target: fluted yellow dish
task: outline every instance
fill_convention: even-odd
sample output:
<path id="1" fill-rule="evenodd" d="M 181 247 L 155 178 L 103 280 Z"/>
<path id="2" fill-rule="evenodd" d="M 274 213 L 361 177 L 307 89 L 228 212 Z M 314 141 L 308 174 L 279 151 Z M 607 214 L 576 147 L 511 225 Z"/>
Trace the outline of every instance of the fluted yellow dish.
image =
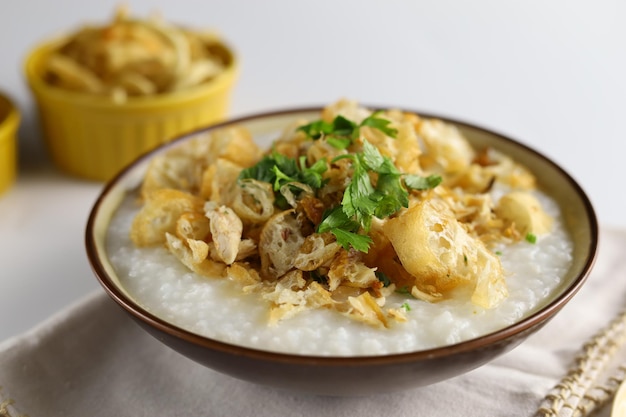
<path id="1" fill-rule="evenodd" d="M 150 95 L 129 97 L 120 103 L 109 96 L 68 90 L 51 84 L 45 78 L 49 58 L 66 40 L 58 39 L 38 46 L 27 56 L 24 67 L 27 81 L 37 103 L 42 131 L 48 149 L 55 164 L 66 173 L 93 180 L 106 181 L 138 156 L 159 145 L 187 132 L 220 121 L 226 117 L 232 88 L 236 79 L 238 62 L 232 49 L 220 42 L 217 46 L 217 51 L 225 63 L 224 70 L 209 81 L 180 90 Z"/>
<path id="2" fill-rule="evenodd" d="M 17 169 L 17 143 L 16 135 L 20 119 L 20 114 L 10 99 L 0 94 L 0 195 L 9 189 L 15 180 Z"/>

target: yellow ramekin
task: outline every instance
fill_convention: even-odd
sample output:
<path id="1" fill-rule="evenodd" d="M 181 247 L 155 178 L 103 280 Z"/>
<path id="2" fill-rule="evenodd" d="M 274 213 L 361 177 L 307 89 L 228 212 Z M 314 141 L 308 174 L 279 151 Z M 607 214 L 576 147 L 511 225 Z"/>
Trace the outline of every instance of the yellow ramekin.
<path id="1" fill-rule="evenodd" d="M 180 135 L 225 119 L 230 102 L 230 94 L 238 74 L 238 62 L 232 49 L 222 43 L 222 51 L 227 63 L 226 70 L 209 82 L 180 91 L 143 97 L 130 97 L 125 103 L 117 104 L 107 97 L 69 91 L 47 84 L 44 79 L 46 58 L 65 41 L 58 39 L 35 48 L 27 57 L 25 63 L 26 78 L 37 104 L 42 131 L 48 149 L 55 164 L 66 173 L 93 180 L 106 181 L 139 156 L 151 149 Z"/>
<path id="2" fill-rule="evenodd" d="M 15 180 L 17 171 L 17 139 L 16 137 L 20 119 L 19 112 L 10 99 L 0 94 L 0 195 L 9 189 Z"/>

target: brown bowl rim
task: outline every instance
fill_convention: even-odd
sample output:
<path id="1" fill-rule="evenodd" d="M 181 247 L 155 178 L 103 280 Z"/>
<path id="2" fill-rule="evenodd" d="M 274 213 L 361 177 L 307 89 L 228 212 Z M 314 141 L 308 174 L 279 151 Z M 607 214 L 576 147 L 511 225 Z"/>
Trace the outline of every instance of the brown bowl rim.
<path id="1" fill-rule="evenodd" d="M 92 269 L 103 288 L 113 300 L 139 321 L 174 337 L 199 346 L 228 354 L 256 359 L 285 363 L 331 367 L 336 366 L 358 366 L 396 364 L 443 358 L 485 348 L 502 341 L 510 339 L 546 322 L 571 300 L 585 282 L 597 257 L 599 237 L 599 228 L 597 218 L 590 200 L 580 185 L 562 168 L 552 160 L 536 150 L 508 136 L 472 123 L 453 118 L 432 113 L 401 109 L 418 114 L 423 117 L 440 119 L 461 126 L 484 132 L 524 149 L 551 166 L 563 176 L 583 202 L 590 230 L 591 238 L 587 247 L 589 255 L 580 273 L 555 299 L 527 317 L 518 322 L 485 335 L 450 345 L 409 352 L 377 355 L 341 356 L 326 356 L 304 355 L 263 350 L 223 342 L 193 333 L 168 322 L 150 313 L 121 291 L 116 286 L 107 275 L 97 253 L 94 233 L 94 224 L 102 204 L 108 194 L 115 184 L 138 164 L 190 137 L 201 133 L 205 133 L 225 126 L 262 118 L 320 111 L 324 106 L 308 106 L 259 112 L 231 119 L 181 135 L 173 140 L 141 155 L 107 182 L 94 204 L 88 218 L 85 235 L 85 245 L 88 259 Z M 399 107 L 364 106 L 371 109 L 397 108 Z"/>

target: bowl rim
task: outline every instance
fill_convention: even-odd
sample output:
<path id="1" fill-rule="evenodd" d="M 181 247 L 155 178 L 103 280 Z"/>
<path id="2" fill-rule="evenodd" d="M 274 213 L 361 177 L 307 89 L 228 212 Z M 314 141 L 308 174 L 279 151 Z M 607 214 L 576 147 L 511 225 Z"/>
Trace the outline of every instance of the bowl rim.
<path id="1" fill-rule="evenodd" d="M 195 345 L 228 354 L 242 356 L 254 359 L 292 364 L 322 366 L 326 367 L 400 364 L 423 360 L 440 359 L 485 348 L 512 338 L 548 321 L 573 298 L 585 282 L 597 258 L 599 242 L 599 228 L 597 218 L 590 200 L 580 185 L 560 166 L 538 151 L 508 136 L 478 125 L 447 116 L 397 107 L 374 106 L 363 104 L 368 109 L 388 109 L 392 108 L 415 113 L 425 118 L 437 118 L 461 126 L 480 131 L 498 138 L 524 149 L 552 167 L 568 182 L 583 204 L 588 222 L 591 237 L 585 250 L 588 255 L 580 272 L 562 292 L 553 300 L 528 316 L 517 322 L 500 329 L 481 336 L 453 344 L 416 351 L 378 355 L 338 356 L 325 356 L 305 355 L 264 350 L 227 343 L 191 332 L 166 321 L 149 312 L 118 288 L 110 278 L 98 256 L 94 231 L 94 226 L 104 202 L 111 191 L 118 183 L 138 165 L 155 155 L 164 151 L 191 137 L 230 125 L 271 117 L 278 117 L 301 113 L 320 112 L 324 106 L 308 106 L 278 109 L 250 114 L 234 118 L 181 135 L 171 141 L 141 155 L 105 184 L 96 200 L 88 217 L 85 233 L 85 246 L 88 260 L 94 273 L 105 291 L 118 304 L 140 322 L 176 338 L 189 342 Z"/>
<path id="2" fill-rule="evenodd" d="M 34 46 L 27 54 L 23 62 L 23 70 L 28 84 L 35 93 L 45 95 L 62 102 L 70 102 L 85 106 L 101 108 L 131 110 L 142 110 L 202 99 L 208 95 L 216 94 L 221 90 L 229 87 L 238 75 L 240 63 L 239 58 L 232 46 L 221 38 L 216 38 L 217 42 L 227 54 L 229 61 L 224 70 L 211 80 L 191 87 L 176 91 L 136 97 L 129 97 L 124 103 L 115 103 L 109 97 L 82 92 L 67 90 L 47 83 L 41 76 L 38 63 L 73 35 L 69 33 L 49 39 Z"/>

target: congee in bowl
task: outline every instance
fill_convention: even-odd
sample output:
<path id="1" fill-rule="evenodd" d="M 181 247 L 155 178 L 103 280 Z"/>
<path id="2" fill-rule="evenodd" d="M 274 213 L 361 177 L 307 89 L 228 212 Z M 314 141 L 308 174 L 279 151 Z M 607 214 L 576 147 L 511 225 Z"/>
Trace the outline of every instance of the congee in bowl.
<path id="1" fill-rule="evenodd" d="M 289 387 L 289 381 L 257 376 L 202 356 L 208 351 L 268 365 L 280 361 L 297 387 L 305 375 L 294 376 L 292 367 L 322 365 L 321 375 L 299 388 L 316 392 L 336 392 L 321 387 L 324 376 L 336 378 L 339 368 L 391 365 L 460 359 L 467 363 L 406 385 L 424 385 L 464 372 L 509 349 L 540 327 L 574 295 L 590 270 L 597 244 L 597 227 L 593 211 L 583 192 L 568 175 L 542 156 L 520 144 L 471 125 L 399 109 L 374 110 L 352 101 L 342 100 L 320 109 L 305 109 L 244 118 L 193 133 L 140 158 L 107 186 L 91 214 L 87 232 L 87 251 L 95 271 L 107 291 L 146 328 L 166 343 L 200 362 L 245 379 Z M 366 393 L 373 388 L 360 381 L 355 389 L 337 389 L 339 394 Z"/>

